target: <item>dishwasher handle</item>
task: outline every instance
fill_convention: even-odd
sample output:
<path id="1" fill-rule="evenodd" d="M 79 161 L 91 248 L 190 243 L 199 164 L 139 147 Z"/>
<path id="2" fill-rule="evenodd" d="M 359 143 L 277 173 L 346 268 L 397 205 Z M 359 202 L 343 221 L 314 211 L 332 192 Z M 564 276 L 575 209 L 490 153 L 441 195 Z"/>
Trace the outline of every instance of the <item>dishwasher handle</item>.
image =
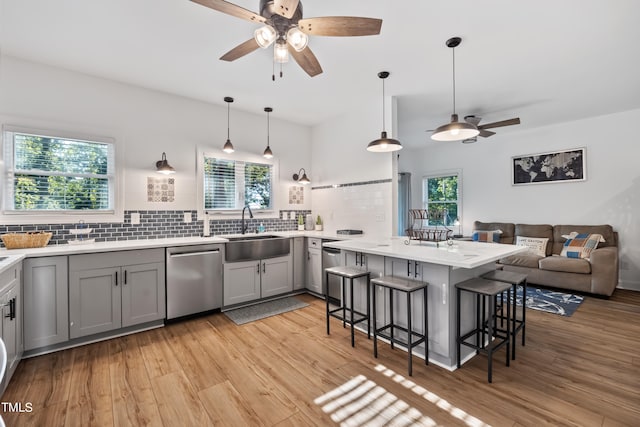
<path id="1" fill-rule="evenodd" d="M 212 254 L 219 254 L 221 250 L 217 249 L 213 249 L 215 250 L 200 251 L 192 252 L 182 252 L 180 253 L 170 254 L 171 259 L 172 258 L 185 257 L 192 256 L 196 256 Z"/>
<path id="2" fill-rule="evenodd" d="M 339 249 L 327 248 L 323 248 L 323 252 L 327 253 L 329 255 L 333 256 L 337 255 L 341 253 L 341 250 Z"/>

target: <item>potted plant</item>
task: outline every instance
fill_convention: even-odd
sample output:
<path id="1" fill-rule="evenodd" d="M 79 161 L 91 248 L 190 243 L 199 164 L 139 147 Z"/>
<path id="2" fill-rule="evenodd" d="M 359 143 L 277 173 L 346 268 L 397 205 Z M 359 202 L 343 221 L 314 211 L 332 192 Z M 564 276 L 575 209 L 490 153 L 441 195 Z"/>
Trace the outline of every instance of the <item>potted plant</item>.
<path id="1" fill-rule="evenodd" d="M 302 215 L 300 213 L 298 216 L 298 231 L 304 231 L 305 227 L 304 226 L 304 219 Z"/>
<path id="2" fill-rule="evenodd" d="M 318 231 L 322 231 L 323 229 L 323 225 L 322 220 L 320 215 L 317 215 L 316 223 L 315 226 L 315 230 Z"/>

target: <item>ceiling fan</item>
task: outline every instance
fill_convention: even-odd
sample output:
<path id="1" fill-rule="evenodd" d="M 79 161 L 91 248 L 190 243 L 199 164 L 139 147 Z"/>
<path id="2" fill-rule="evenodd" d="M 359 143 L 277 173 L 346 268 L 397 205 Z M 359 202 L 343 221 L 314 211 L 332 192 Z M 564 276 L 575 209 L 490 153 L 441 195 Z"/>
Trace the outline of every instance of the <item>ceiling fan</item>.
<path id="1" fill-rule="evenodd" d="M 476 127 L 479 131 L 479 136 L 486 138 L 496 134 L 495 132 L 487 130 L 488 129 L 520 124 L 520 118 L 514 118 L 491 123 L 480 125 L 479 124 L 482 118 L 474 115 L 468 115 L 464 117 L 464 121 Z M 462 140 L 462 143 L 475 143 L 477 140 L 477 136 L 476 136 Z"/>
<path id="2" fill-rule="evenodd" d="M 226 14 L 264 25 L 255 31 L 254 37 L 239 45 L 223 55 L 220 59 L 227 61 L 234 61 L 252 52 L 261 47 L 266 48 L 274 43 L 274 63 L 282 64 L 289 61 L 289 53 L 298 64 L 309 76 L 313 77 L 323 72 L 315 55 L 308 46 L 308 35 L 323 36 L 357 36 L 376 35 L 380 33 L 382 20 L 373 18 L 338 16 L 330 16 L 310 18 L 303 18 L 303 10 L 302 3 L 298 0 L 260 0 L 260 13 L 258 14 L 229 2 L 222 0 L 190 0 L 194 2 Z M 275 73 L 271 78 L 275 80 Z"/>

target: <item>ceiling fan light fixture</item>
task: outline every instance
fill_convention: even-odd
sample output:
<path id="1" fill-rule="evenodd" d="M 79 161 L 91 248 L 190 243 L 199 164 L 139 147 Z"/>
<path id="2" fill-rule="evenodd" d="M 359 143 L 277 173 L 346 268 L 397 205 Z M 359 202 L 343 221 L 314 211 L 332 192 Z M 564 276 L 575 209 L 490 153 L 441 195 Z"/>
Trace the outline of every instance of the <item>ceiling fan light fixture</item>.
<path id="1" fill-rule="evenodd" d="M 303 33 L 298 27 L 291 27 L 287 32 L 287 42 L 298 52 L 300 52 L 306 48 L 308 44 L 308 38 L 307 34 Z"/>
<path id="2" fill-rule="evenodd" d="M 276 30 L 270 25 L 266 25 L 259 28 L 254 32 L 254 38 L 258 45 L 263 49 L 268 47 L 276 40 L 277 36 Z"/>
<path id="3" fill-rule="evenodd" d="M 433 140 L 440 141 L 458 141 L 476 137 L 479 133 L 477 127 L 469 123 L 463 122 L 458 122 L 458 114 L 452 114 L 450 123 L 438 127 L 433 133 L 431 137 Z"/>
<path id="4" fill-rule="evenodd" d="M 382 121 L 383 129 L 381 133 L 381 137 L 369 143 L 367 147 L 367 151 L 374 152 L 390 152 L 397 151 L 403 148 L 401 142 L 395 139 L 389 138 L 388 137 L 384 127 L 385 121 L 385 110 L 384 87 L 384 80 L 389 77 L 390 73 L 386 71 L 378 72 L 378 76 L 382 81 L 382 101 L 383 110 Z"/>
<path id="5" fill-rule="evenodd" d="M 274 46 L 274 62 L 279 63 L 285 63 L 289 61 L 289 54 L 285 39 L 278 39 Z"/>

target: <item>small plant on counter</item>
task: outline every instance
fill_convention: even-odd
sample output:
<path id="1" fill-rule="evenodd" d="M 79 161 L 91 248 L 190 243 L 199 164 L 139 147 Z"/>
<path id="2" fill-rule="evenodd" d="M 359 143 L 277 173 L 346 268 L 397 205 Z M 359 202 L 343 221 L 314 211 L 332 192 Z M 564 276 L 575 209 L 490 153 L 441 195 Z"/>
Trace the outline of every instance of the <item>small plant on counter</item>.
<path id="1" fill-rule="evenodd" d="M 323 227 L 323 225 L 322 220 L 320 215 L 317 215 L 316 223 L 315 228 L 316 231 L 322 231 Z"/>
<path id="2" fill-rule="evenodd" d="M 298 231 L 304 231 L 304 219 L 302 215 L 300 213 L 298 216 Z"/>

